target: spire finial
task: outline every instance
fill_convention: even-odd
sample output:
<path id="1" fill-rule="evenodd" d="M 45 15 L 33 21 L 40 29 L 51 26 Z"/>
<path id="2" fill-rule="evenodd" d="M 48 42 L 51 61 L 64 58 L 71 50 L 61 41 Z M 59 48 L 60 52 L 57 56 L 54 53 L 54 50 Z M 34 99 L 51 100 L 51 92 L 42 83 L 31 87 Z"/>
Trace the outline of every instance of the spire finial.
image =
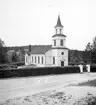
<path id="1" fill-rule="evenodd" d="M 58 12 L 58 16 L 60 16 L 60 12 Z"/>

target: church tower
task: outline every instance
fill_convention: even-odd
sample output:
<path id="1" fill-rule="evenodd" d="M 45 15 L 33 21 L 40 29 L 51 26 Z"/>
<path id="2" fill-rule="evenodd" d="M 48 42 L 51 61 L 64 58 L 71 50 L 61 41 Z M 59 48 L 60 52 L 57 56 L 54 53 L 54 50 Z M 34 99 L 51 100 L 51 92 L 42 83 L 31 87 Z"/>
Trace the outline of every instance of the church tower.
<path id="1" fill-rule="evenodd" d="M 68 49 L 66 47 L 66 37 L 63 33 L 63 28 L 64 28 L 62 24 L 61 25 L 60 15 L 58 15 L 57 23 L 55 27 L 55 35 L 52 36 L 52 55 L 54 59 L 55 63 L 54 67 L 55 66 L 68 66 Z"/>
<path id="2" fill-rule="evenodd" d="M 56 31 L 56 34 L 62 34 L 63 27 L 61 23 L 60 16 L 58 14 L 58 18 L 57 23 L 55 27 Z"/>
<path id="3" fill-rule="evenodd" d="M 55 27 L 55 35 L 52 36 L 52 43 L 53 41 L 52 48 L 56 47 L 55 48 L 57 47 L 64 48 L 65 46 L 66 37 L 63 33 L 63 25 L 61 23 L 60 16 L 58 14 L 58 18 L 57 23 Z"/>

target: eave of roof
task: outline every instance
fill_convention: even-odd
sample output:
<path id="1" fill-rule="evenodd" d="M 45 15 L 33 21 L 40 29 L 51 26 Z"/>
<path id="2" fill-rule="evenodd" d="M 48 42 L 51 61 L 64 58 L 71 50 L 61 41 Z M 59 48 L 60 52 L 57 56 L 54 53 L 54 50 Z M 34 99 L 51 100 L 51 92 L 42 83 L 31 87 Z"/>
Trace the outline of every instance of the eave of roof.
<path id="1" fill-rule="evenodd" d="M 62 34 L 56 34 L 51 37 L 58 37 L 56 36 L 61 37 L 66 37 L 66 35 Z"/>
<path id="2" fill-rule="evenodd" d="M 50 49 L 65 49 L 69 50 L 69 49 L 65 47 L 61 48 L 63 47 L 55 47 Z"/>

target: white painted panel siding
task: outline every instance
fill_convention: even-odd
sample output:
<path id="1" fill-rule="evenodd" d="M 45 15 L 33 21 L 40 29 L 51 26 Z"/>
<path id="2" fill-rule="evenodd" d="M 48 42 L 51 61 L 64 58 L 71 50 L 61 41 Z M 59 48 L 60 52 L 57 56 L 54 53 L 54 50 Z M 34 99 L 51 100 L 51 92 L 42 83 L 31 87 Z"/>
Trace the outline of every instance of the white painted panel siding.
<path id="1" fill-rule="evenodd" d="M 45 55 L 43 54 L 31 54 L 31 59 L 33 55 L 33 62 L 30 63 L 33 64 L 34 64 L 40 67 L 44 67 L 45 65 Z M 43 65 L 42 62 L 42 56 L 43 58 Z M 35 60 L 35 56 L 36 58 L 36 63 Z M 39 59 L 38 60 L 38 58 L 39 58 Z"/>
<path id="2" fill-rule="evenodd" d="M 56 60 L 55 66 L 56 65 L 57 66 L 61 66 L 61 62 L 63 59 L 64 63 L 64 66 L 68 66 L 68 50 L 66 49 L 52 49 L 52 56 L 54 56 Z M 63 52 L 64 52 L 64 55 L 60 54 Z"/>
<path id="3" fill-rule="evenodd" d="M 52 59 L 52 50 L 50 50 L 46 52 L 45 55 L 46 61 L 45 62 L 46 66 L 52 66 L 53 65 L 52 62 L 53 64 Z"/>

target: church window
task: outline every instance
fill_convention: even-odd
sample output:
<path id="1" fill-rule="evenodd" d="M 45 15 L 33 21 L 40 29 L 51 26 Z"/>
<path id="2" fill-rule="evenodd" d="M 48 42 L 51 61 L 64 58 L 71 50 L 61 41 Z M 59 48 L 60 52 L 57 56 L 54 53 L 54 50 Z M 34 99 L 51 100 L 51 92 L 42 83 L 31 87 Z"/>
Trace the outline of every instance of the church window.
<path id="1" fill-rule="evenodd" d="M 38 63 L 40 63 L 40 57 L 38 55 Z"/>
<path id="2" fill-rule="evenodd" d="M 63 40 L 61 38 L 60 42 L 60 46 L 63 46 Z"/>
<path id="3" fill-rule="evenodd" d="M 55 57 L 53 57 L 53 64 L 55 64 Z"/>
<path id="4" fill-rule="evenodd" d="M 54 40 L 54 46 L 56 46 L 56 40 Z"/>
<path id="5" fill-rule="evenodd" d="M 32 57 L 32 63 L 33 61 L 33 55 Z"/>
<path id="6" fill-rule="evenodd" d="M 42 65 L 43 63 L 43 56 L 42 58 Z"/>
<path id="7" fill-rule="evenodd" d="M 35 57 L 35 64 L 36 62 L 36 55 Z"/>
<path id="8" fill-rule="evenodd" d="M 61 33 L 61 28 L 60 30 L 60 35 Z"/>
<path id="9" fill-rule="evenodd" d="M 62 52 L 61 55 L 64 55 L 64 52 Z"/>

